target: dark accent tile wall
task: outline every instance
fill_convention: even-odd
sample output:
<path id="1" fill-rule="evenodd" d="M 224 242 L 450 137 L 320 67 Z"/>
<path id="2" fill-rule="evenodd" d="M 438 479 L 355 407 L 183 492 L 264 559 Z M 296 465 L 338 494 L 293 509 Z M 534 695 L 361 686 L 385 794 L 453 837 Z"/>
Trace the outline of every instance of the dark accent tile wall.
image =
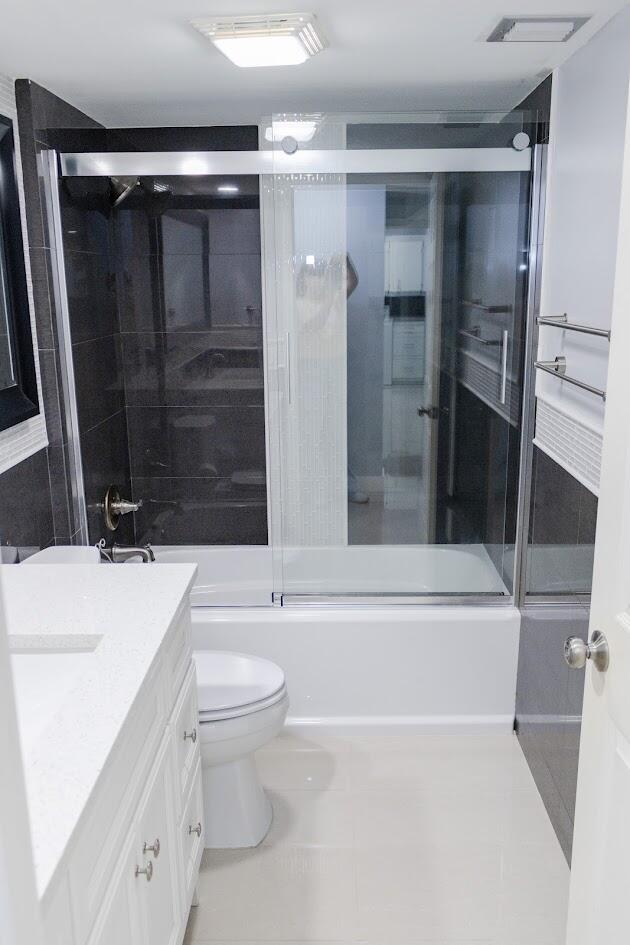
<path id="1" fill-rule="evenodd" d="M 101 504 L 109 484 L 117 484 L 124 498 L 129 498 L 131 494 L 131 482 L 129 462 L 126 410 L 122 408 L 101 422 L 81 433 L 81 444 L 88 522 L 90 541 L 95 542 L 101 537 L 121 543 L 135 543 L 135 528 L 134 515 L 128 515 L 121 518 L 115 534 L 107 532 L 104 525 Z"/>
<path id="2" fill-rule="evenodd" d="M 557 594 L 561 595 L 590 594 L 592 576 L 597 508 L 597 498 L 585 487 L 542 451 L 534 447 L 532 478 L 532 497 L 528 556 L 528 592 L 532 594 Z"/>
<path id="3" fill-rule="evenodd" d="M 113 128 L 107 130 L 107 148 L 112 151 L 156 151 L 201 150 L 205 151 L 258 150 L 258 126 L 242 126 L 175 127 L 129 128 Z"/>
<path id="4" fill-rule="evenodd" d="M 138 536 L 180 543 L 263 543 L 267 541 L 258 179 L 241 177 L 239 198 L 219 197 L 213 180 L 204 194 L 179 179 L 175 188 L 138 187 L 123 210 L 113 211 L 109 182 L 91 179 L 64 180 L 61 188 L 62 220 L 80 436 L 91 542 L 103 535 L 98 505 L 109 482 L 147 502 L 137 522 Z M 37 155 L 45 148 L 64 150 L 255 150 L 259 144 L 256 127 L 143 129 L 106 129 L 33 82 L 19 80 L 17 90 L 29 212 L 28 223 L 50 445 L 44 460 L 29 464 L 29 474 L 46 478 L 38 486 L 38 495 L 47 494 L 52 523 L 48 541 L 70 542 L 77 534 L 68 472 L 70 467 L 56 330 L 48 229 Z M 127 518 L 115 538 L 133 540 L 135 527 Z M 16 544 L 22 537 L 12 524 L 4 539 Z M 182 511 L 177 517 L 163 513 L 176 506 Z M 23 533 L 31 542 L 31 521 Z"/>
<path id="5" fill-rule="evenodd" d="M 126 407 L 112 229 L 112 198 L 109 186 L 104 181 L 78 178 L 61 182 L 61 203 L 69 313 L 80 440 L 90 542 L 112 538 L 106 529 L 100 508 L 107 486 L 116 484 L 125 498 L 131 496 L 131 481 L 125 407 Z M 133 516 L 122 518 L 114 537 L 117 542 L 133 542 L 135 538 Z"/>
<path id="6" fill-rule="evenodd" d="M 535 605 L 523 607 L 522 614 L 517 687 L 516 728 L 518 738 L 568 862 L 571 857 L 584 680 L 584 671 L 570 670 L 563 659 L 563 643 L 570 634 L 587 638 L 589 613 L 587 606 L 558 604 L 553 606 Z"/>
<path id="7" fill-rule="evenodd" d="M 20 558 L 54 543 L 54 528 L 49 479 L 49 469 L 47 451 L 42 450 L 0 475 L 0 540 L 3 545 L 18 549 Z M 5 559 L 10 561 L 11 557 Z"/>
<path id="8" fill-rule="evenodd" d="M 27 227 L 44 408 L 50 446 L 0 475 L 0 540 L 2 544 L 33 550 L 54 543 L 65 544 L 70 542 L 75 531 L 67 468 L 67 437 L 65 429 L 52 291 L 50 250 L 42 184 L 38 166 L 38 156 L 41 150 L 54 146 L 66 132 L 81 128 L 99 129 L 98 123 L 30 80 L 18 80 L 15 85 L 25 197 Z"/>
<path id="9" fill-rule="evenodd" d="M 217 199 L 216 182 L 180 179 L 159 194 L 147 179 L 114 214 L 120 325 L 133 499 L 143 499 L 142 511 L 136 515 L 138 541 L 178 544 L 265 544 L 267 537 L 260 230 L 257 179 L 238 179 L 242 198 Z M 186 147 L 185 136 L 177 139 L 179 147 Z"/>
<path id="10" fill-rule="evenodd" d="M 159 544 L 203 545 L 208 544 L 250 545 L 267 543 L 266 489 L 264 482 L 255 485 L 234 483 L 231 478 L 175 478 L 159 477 L 155 478 L 133 477 L 134 498 L 143 497 L 143 506 L 136 516 L 139 540 Z"/>

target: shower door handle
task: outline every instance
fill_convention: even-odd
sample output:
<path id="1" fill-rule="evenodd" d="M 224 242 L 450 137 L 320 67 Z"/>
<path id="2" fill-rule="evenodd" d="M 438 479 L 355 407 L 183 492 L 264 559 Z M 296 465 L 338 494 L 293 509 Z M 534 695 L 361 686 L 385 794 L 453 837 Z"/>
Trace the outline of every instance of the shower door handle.
<path id="1" fill-rule="evenodd" d="M 501 376 L 500 395 L 499 399 L 502 406 L 506 404 L 507 388 L 507 371 L 509 334 L 507 330 L 503 330 L 502 334 L 501 355 Z"/>
<path id="2" fill-rule="evenodd" d="M 439 408 L 433 405 L 428 407 L 419 407 L 417 410 L 418 416 L 425 416 L 430 419 L 434 420 L 438 419 L 439 415 Z"/>

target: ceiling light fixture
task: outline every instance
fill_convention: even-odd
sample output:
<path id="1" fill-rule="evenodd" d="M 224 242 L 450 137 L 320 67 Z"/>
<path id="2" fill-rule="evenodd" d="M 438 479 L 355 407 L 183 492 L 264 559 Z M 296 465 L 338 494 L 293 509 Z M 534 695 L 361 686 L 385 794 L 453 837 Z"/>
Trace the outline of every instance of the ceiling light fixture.
<path id="1" fill-rule="evenodd" d="M 506 17 L 502 19 L 489 36 L 487 42 L 514 42 L 533 43 L 550 42 L 561 43 L 566 42 L 591 18 L 587 16 L 540 16 Z"/>
<path id="2" fill-rule="evenodd" d="M 323 37 L 316 27 L 315 18 L 312 14 L 272 14 L 259 16 L 221 17 L 192 21 L 192 26 L 208 39 L 228 58 L 236 65 L 244 68 L 295 65 L 302 63 L 322 50 L 326 44 Z"/>

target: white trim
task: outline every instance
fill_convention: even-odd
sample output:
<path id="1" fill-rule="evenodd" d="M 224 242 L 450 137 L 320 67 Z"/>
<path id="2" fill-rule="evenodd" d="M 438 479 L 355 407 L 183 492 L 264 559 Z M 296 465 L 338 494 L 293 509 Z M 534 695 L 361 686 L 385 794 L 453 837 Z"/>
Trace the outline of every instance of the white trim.
<path id="1" fill-rule="evenodd" d="M 22 422 L 0 433 L 0 474 L 6 471 L 46 447 L 48 443 L 43 406 L 43 396 L 38 351 L 32 279 L 28 246 L 28 236 L 18 123 L 13 80 L 6 76 L 0 74 L 0 112 L 13 121 L 19 198 L 28 296 L 31 324 L 31 329 L 40 411 L 37 416 Z"/>
<path id="2" fill-rule="evenodd" d="M 290 156 L 281 150 L 193 152 L 120 152 L 68 153 L 60 155 L 63 176 L 126 176 L 181 175 L 192 176 L 326 173 L 330 174 L 419 172 L 424 173 L 449 172 L 480 172 L 531 171 L 531 147 L 520 152 L 508 147 L 497 148 L 441 148 L 431 149 L 299 150 Z"/>
<path id="3" fill-rule="evenodd" d="M 342 716 L 320 717 L 288 717 L 285 723 L 285 731 L 303 734 L 311 732 L 317 735 L 388 735 L 403 734 L 460 736 L 461 735 L 484 735 L 511 734 L 514 726 L 514 715 L 430 715 L 428 716 Z"/>

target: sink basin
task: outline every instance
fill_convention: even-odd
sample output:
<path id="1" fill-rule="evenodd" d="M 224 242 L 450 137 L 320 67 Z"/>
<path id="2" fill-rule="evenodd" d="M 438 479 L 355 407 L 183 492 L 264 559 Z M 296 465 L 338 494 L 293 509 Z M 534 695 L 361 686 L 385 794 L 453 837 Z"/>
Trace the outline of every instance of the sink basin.
<path id="1" fill-rule="evenodd" d="M 27 755 L 33 745 L 42 734 L 53 715 L 76 685 L 93 656 L 94 647 L 78 651 L 60 650 L 24 650 L 10 654 L 14 685 L 20 738 L 23 754 Z"/>

